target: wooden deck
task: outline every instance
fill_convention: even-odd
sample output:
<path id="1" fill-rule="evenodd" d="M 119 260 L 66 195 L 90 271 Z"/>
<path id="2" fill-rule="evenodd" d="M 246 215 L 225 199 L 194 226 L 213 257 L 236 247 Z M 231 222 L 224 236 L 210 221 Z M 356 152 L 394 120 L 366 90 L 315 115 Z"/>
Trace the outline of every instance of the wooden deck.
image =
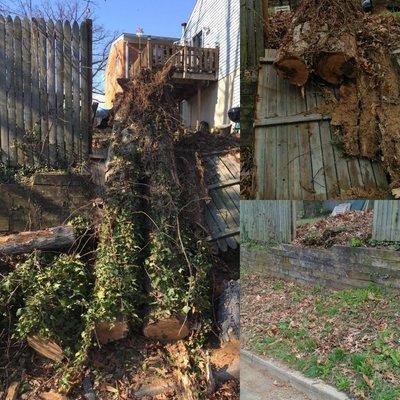
<path id="1" fill-rule="evenodd" d="M 319 114 L 314 111 L 325 102 L 320 93 L 311 85 L 306 87 L 303 96 L 300 89 L 290 85 L 288 81 L 279 78 L 272 64 L 275 57 L 274 51 L 267 50 L 259 71 L 258 95 L 256 110 L 255 131 L 255 154 L 257 193 L 257 199 L 289 199 L 308 200 L 342 198 L 348 197 L 350 192 L 356 190 L 361 193 L 388 188 L 387 178 L 380 164 L 363 158 L 346 157 L 340 149 L 334 145 L 334 139 L 330 123 L 330 117 Z"/>
<path id="2" fill-rule="evenodd" d="M 207 226 L 211 234 L 209 240 L 216 243 L 221 251 L 225 252 L 230 249 L 237 249 L 239 245 L 240 219 L 240 152 L 238 150 L 234 152 L 215 152 L 203 155 L 206 171 L 206 182 L 208 187 L 210 199 L 207 201 L 205 215 Z"/>
<path id="3" fill-rule="evenodd" d="M 175 67 L 174 78 L 179 80 L 202 81 L 214 81 L 218 79 L 219 61 L 219 48 L 201 48 L 172 44 L 158 43 L 152 40 L 148 40 L 146 46 L 133 66 L 131 72 L 134 76 L 138 74 L 141 69 L 159 69 L 168 64 L 172 64 Z"/>

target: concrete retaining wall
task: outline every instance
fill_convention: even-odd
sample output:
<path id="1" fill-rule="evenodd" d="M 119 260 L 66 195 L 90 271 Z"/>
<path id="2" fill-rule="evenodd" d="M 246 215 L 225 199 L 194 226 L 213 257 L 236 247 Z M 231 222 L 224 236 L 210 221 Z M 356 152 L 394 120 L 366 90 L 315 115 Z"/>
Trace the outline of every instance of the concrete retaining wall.
<path id="1" fill-rule="evenodd" d="M 41 173 L 34 176 L 31 184 L 21 184 L 17 183 L 0 185 L 0 233 L 20 232 L 26 230 L 32 230 L 60 225 L 70 216 L 72 212 L 77 210 L 89 203 L 93 195 L 93 186 L 89 180 L 89 176 L 55 173 Z"/>
<path id="2" fill-rule="evenodd" d="M 310 283 L 316 283 L 338 289 L 349 287 L 364 287 L 372 282 L 381 285 L 400 288 L 400 252 L 371 248 L 356 248 L 341 246 L 335 246 L 329 249 L 305 248 L 288 245 L 282 245 L 277 247 L 263 247 L 259 246 L 241 247 L 241 265 L 245 270 L 263 273 L 274 277 L 292 279 Z"/>

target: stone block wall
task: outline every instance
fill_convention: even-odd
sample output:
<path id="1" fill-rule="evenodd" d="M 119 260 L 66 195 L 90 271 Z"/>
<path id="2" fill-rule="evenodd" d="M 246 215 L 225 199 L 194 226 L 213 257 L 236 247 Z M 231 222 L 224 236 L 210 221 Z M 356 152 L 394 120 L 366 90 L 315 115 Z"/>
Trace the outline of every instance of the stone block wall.
<path id="1" fill-rule="evenodd" d="M 72 213 L 77 211 L 89 204 L 94 192 L 94 187 L 90 180 L 90 175 L 79 175 L 63 173 L 39 173 L 34 176 L 30 184 L 13 183 L 9 184 L 0 184 L 0 234 L 19 232 L 27 230 L 33 230 L 60 225 L 64 223 Z"/>
<path id="2" fill-rule="evenodd" d="M 372 283 L 396 288 L 400 288 L 400 252 L 390 250 L 371 248 L 357 248 L 342 246 L 335 246 L 329 249 L 295 247 L 291 245 L 282 245 L 277 247 L 247 246 L 241 246 L 241 267 L 245 270 L 255 272 L 264 273 L 269 276 L 301 281 L 309 283 L 318 284 L 338 289 L 349 287 L 364 287 Z"/>

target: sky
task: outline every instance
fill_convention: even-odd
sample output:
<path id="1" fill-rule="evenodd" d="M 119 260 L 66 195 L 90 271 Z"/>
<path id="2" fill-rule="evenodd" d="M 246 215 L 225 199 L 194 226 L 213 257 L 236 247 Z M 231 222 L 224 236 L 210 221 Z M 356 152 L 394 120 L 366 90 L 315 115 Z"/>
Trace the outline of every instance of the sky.
<path id="1" fill-rule="evenodd" d="M 137 28 L 140 27 L 144 29 L 144 34 L 159 36 L 163 36 L 180 37 L 181 31 L 181 22 L 187 22 L 193 9 L 195 4 L 195 0 L 98 0 L 98 5 L 95 11 L 99 21 L 103 25 L 108 29 L 112 31 L 135 33 Z"/>
<path id="2" fill-rule="evenodd" d="M 181 24 L 188 21 L 195 4 L 197 0 L 99 0 L 95 9 L 96 18 L 99 24 L 103 25 L 106 29 L 112 32 L 123 33 L 135 33 L 138 27 L 143 29 L 145 35 L 175 37 L 180 38 L 181 34 Z M 95 95 L 96 100 L 102 102 L 103 96 Z M 98 80 L 102 81 L 103 76 L 99 76 Z"/>

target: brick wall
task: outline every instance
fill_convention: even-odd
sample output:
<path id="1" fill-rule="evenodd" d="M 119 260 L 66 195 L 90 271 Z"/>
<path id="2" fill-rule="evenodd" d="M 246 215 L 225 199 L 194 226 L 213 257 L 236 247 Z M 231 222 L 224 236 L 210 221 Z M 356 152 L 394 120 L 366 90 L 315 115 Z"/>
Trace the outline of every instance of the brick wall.
<path id="1" fill-rule="evenodd" d="M 60 225 L 75 211 L 88 204 L 93 196 L 94 189 L 89 180 L 89 176 L 54 173 L 42 173 L 34 176 L 31 184 L 0 184 L 0 233 L 18 232 L 28 230 L 32 230 Z"/>
<path id="2" fill-rule="evenodd" d="M 336 246 L 329 249 L 303 248 L 287 245 L 282 245 L 277 247 L 263 247 L 259 246 L 253 247 L 241 246 L 241 267 L 247 271 L 263 273 L 269 276 L 319 284 L 338 289 L 349 287 L 364 287 L 373 282 L 380 285 L 400 288 L 400 252 L 388 250 L 369 248 L 356 248 L 341 246 Z"/>

